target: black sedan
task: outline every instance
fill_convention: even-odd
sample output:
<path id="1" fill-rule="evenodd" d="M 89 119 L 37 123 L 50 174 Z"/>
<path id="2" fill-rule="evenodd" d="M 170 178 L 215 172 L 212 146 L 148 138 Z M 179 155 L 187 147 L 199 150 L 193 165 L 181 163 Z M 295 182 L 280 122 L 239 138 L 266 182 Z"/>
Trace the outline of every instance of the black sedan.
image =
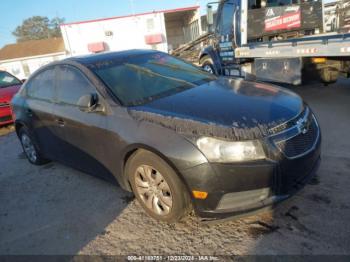
<path id="1" fill-rule="evenodd" d="M 147 213 L 156 219 L 168 222 L 174 222 L 185 216 L 193 208 L 199 216 L 211 219 L 240 215 L 271 206 L 289 197 L 301 187 L 316 171 L 320 158 L 321 135 L 318 123 L 312 111 L 299 96 L 288 90 L 265 84 L 211 75 L 194 66 L 166 54 L 157 51 L 133 50 L 71 58 L 45 66 L 31 76 L 12 101 L 16 117 L 16 130 L 25 152 L 30 162 L 39 165 L 54 160 L 91 174 L 98 175 L 106 179 L 116 179 L 122 188 L 133 192 Z"/>

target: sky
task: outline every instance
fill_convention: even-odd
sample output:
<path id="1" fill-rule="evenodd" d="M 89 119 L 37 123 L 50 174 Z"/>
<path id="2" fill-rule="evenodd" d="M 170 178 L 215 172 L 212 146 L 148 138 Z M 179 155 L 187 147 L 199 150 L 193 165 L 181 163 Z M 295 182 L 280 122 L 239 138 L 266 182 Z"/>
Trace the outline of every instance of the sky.
<path id="1" fill-rule="evenodd" d="M 206 4 L 213 1 L 205 0 L 119 0 L 1 0 L 0 35 L 0 48 L 7 44 L 13 43 L 16 41 L 12 34 L 16 27 L 21 24 L 23 20 L 35 15 L 46 16 L 50 19 L 56 16 L 65 18 L 65 22 L 71 22 L 124 15 L 135 13 L 139 13 L 151 11 L 193 6 L 199 4 L 202 8 L 202 13 L 204 13 Z M 325 0 L 326 3 L 334 0 Z"/>
<path id="2" fill-rule="evenodd" d="M 12 35 L 12 33 L 18 25 L 21 25 L 22 21 L 25 19 L 35 15 L 46 16 L 50 19 L 56 16 L 65 18 L 65 22 L 71 22 L 124 15 L 135 13 L 139 13 L 151 11 L 193 6 L 196 5 L 206 6 L 207 0 L 179 0 L 175 1 L 171 0 L 1 0 L 0 35 L 0 48 L 7 44 L 15 43 L 16 39 Z"/>

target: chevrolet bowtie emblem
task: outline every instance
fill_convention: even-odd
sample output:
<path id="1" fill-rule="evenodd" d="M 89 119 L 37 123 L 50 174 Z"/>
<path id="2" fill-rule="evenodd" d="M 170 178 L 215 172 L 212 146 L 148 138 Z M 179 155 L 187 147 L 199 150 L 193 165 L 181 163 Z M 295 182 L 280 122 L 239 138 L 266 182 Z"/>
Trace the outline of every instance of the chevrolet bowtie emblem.
<path id="1" fill-rule="evenodd" d="M 308 132 L 309 128 L 308 119 L 307 119 L 301 118 L 303 119 L 299 119 L 296 124 L 298 129 L 299 133 L 306 134 Z"/>

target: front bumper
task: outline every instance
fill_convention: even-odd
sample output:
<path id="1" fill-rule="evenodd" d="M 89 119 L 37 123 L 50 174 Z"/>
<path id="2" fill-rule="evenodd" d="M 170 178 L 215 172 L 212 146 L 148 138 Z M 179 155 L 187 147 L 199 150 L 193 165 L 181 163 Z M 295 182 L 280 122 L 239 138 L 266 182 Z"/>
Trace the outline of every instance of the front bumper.
<path id="1" fill-rule="evenodd" d="M 4 106 L 0 107 L 0 126 L 13 123 L 14 121 L 14 119 L 12 111 L 10 106 Z"/>
<path id="2" fill-rule="evenodd" d="M 282 201 L 292 196 L 306 184 L 313 176 L 317 171 L 320 164 L 321 146 L 321 136 L 319 135 L 312 150 L 297 158 L 291 159 L 286 157 L 276 149 L 271 149 L 275 155 L 270 160 L 256 161 L 244 164 L 232 164 L 206 163 L 196 167 L 184 171 L 183 174 L 190 189 L 195 190 L 208 192 L 208 197 L 204 200 L 197 199 L 193 198 L 193 205 L 198 216 L 210 219 L 222 219 L 230 217 L 246 215 L 257 212 L 261 209 L 271 208 Z"/>

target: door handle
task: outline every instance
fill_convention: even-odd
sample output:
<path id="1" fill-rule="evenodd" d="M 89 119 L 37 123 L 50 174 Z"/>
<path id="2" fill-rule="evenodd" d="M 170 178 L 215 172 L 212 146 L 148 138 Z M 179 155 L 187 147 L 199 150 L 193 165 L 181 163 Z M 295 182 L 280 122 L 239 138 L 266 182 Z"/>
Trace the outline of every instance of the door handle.
<path id="1" fill-rule="evenodd" d="M 61 119 L 57 119 L 56 121 L 57 123 L 60 127 L 64 127 L 65 125 L 65 121 Z"/>

